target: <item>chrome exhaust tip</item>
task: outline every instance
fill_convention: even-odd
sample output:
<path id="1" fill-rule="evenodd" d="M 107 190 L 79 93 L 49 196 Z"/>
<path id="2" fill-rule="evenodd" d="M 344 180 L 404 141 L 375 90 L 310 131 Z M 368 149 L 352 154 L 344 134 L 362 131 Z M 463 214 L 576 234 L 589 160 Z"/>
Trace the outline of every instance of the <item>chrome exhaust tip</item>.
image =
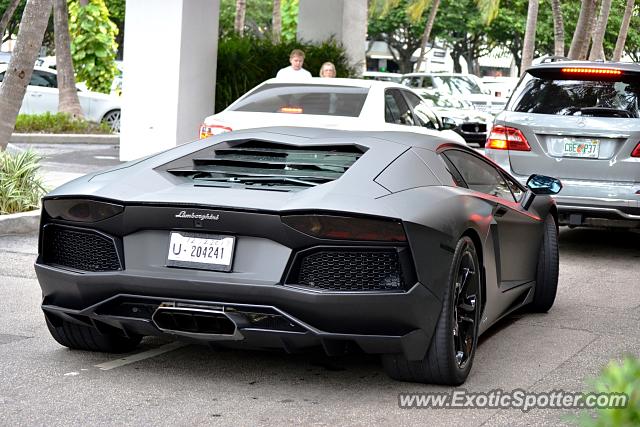
<path id="1" fill-rule="evenodd" d="M 160 330 L 165 333 L 199 339 L 216 340 L 241 340 L 244 338 L 238 329 L 238 320 L 242 322 L 242 319 L 233 319 L 229 314 L 225 313 L 223 308 L 200 306 L 176 306 L 175 303 L 161 303 L 153 314 L 151 318 L 153 324 Z"/>

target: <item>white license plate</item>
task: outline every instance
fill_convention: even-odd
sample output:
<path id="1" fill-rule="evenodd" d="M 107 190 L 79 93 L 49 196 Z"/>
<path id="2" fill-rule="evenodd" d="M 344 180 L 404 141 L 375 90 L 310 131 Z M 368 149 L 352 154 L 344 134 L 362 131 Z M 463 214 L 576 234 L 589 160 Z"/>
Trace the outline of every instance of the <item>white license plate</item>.
<path id="1" fill-rule="evenodd" d="M 599 154 L 600 140 L 590 140 L 582 139 L 578 140 L 570 139 L 565 139 L 563 146 L 563 157 L 597 158 L 598 158 Z"/>
<path id="2" fill-rule="evenodd" d="M 230 271 L 232 266 L 232 262 L 235 243 L 235 237 L 229 236 L 211 235 L 182 232 L 171 232 L 169 247 L 167 258 L 167 266 L 224 271 Z"/>

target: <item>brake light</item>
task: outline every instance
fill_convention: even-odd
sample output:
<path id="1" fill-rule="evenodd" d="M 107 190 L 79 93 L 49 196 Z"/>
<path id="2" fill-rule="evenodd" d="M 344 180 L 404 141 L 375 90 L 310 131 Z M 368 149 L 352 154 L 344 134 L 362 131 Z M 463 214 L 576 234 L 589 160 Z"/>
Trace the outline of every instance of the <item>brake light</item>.
<path id="1" fill-rule="evenodd" d="M 631 156 L 632 157 L 640 157 L 640 141 L 636 146 L 634 150 L 632 151 Z"/>
<path id="2" fill-rule="evenodd" d="M 230 127 L 222 125 L 216 125 L 214 124 L 210 125 L 203 123 L 200 127 L 199 135 L 199 139 L 204 139 L 214 135 L 222 134 L 223 133 L 232 131 L 233 129 Z"/>
<path id="3" fill-rule="evenodd" d="M 282 107 L 277 111 L 281 113 L 296 114 L 302 114 L 304 111 L 302 107 L 292 107 L 284 106 L 286 107 Z"/>
<path id="4" fill-rule="evenodd" d="M 622 74 L 622 70 L 599 68 L 562 68 L 562 73 L 573 74 L 587 75 L 610 76 L 618 76 Z"/>
<path id="5" fill-rule="evenodd" d="M 490 133 L 485 148 L 500 150 L 527 151 L 532 151 L 526 139 L 520 130 L 512 127 L 498 125 L 493 127 Z"/>
<path id="6" fill-rule="evenodd" d="M 325 215 L 290 215 L 281 217 L 283 223 L 303 233 L 314 237 L 327 239 L 373 241 L 407 242 L 407 239 L 401 222 L 389 220 L 367 219 Z"/>

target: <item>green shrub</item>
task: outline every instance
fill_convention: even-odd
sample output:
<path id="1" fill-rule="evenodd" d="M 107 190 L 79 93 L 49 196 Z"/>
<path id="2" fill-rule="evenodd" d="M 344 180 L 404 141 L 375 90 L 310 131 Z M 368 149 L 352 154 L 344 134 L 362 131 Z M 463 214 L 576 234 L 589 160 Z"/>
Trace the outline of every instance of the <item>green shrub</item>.
<path id="1" fill-rule="evenodd" d="M 640 359 L 628 355 L 621 364 L 613 359 L 602 371 L 600 375 L 593 383 L 595 392 L 600 393 L 623 393 L 630 397 L 628 404 L 625 408 L 615 409 L 598 409 L 593 418 L 590 414 L 584 413 L 578 420 L 581 425 L 585 427 L 628 427 L 640 425 Z"/>
<path id="2" fill-rule="evenodd" d="M 44 195 L 45 191 L 42 180 L 38 173 L 40 166 L 39 164 L 40 158 L 37 154 L 31 151 L 26 151 L 15 155 L 10 154 L 7 152 L 0 152 L 0 214 L 8 214 L 22 212 L 37 209 L 40 203 L 40 198 Z"/>
<path id="3" fill-rule="evenodd" d="M 260 83 L 275 76 L 280 69 L 289 65 L 289 56 L 291 51 L 296 48 L 301 49 L 305 52 L 304 68 L 311 72 L 312 76 L 318 76 L 319 70 L 322 64 L 328 60 L 336 65 L 337 77 L 349 77 L 354 75 L 354 70 L 349 67 L 348 62 L 344 48 L 333 39 L 318 45 L 302 43 L 295 41 L 284 42 L 277 44 L 266 38 L 262 39 L 247 37 L 242 38 L 233 36 L 221 39 L 218 44 L 215 112 L 221 111 L 243 94 Z"/>
<path id="4" fill-rule="evenodd" d="M 42 133 L 65 134 L 106 134 L 111 132 L 108 124 L 91 122 L 81 119 L 76 119 L 65 113 L 57 113 L 53 114 L 48 112 L 43 114 L 30 115 L 20 114 L 17 118 L 14 132 L 19 133 Z"/>

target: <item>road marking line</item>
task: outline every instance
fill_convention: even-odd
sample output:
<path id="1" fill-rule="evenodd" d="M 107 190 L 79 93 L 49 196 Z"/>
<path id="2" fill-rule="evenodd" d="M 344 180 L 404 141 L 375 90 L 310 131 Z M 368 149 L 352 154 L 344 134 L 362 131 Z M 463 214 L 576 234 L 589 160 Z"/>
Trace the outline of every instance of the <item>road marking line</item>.
<path id="1" fill-rule="evenodd" d="M 100 364 L 94 366 L 102 370 L 109 370 L 150 358 L 169 352 L 173 351 L 188 345 L 187 343 L 178 342 L 170 343 L 157 348 L 146 351 L 121 358 Z"/>

